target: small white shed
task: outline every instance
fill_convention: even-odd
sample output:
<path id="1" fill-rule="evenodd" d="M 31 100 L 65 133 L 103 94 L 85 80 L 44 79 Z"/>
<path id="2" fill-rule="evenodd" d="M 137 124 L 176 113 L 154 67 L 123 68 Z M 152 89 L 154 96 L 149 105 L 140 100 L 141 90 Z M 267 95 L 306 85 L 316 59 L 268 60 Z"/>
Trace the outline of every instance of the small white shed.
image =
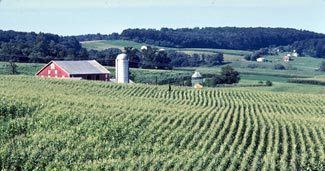
<path id="1" fill-rule="evenodd" d="M 255 61 L 260 62 L 265 62 L 265 58 L 257 58 L 257 60 Z"/>

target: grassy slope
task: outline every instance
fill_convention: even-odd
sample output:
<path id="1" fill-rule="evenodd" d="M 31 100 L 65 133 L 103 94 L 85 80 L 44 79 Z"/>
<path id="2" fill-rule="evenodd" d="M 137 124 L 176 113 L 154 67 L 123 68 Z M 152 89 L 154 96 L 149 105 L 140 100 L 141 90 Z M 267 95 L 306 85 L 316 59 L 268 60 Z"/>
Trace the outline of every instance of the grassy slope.
<path id="1" fill-rule="evenodd" d="M 132 41 L 120 40 L 101 40 L 99 41 L 91 41 L 81 42 L 83 47 L 89 50 L 91 49 L 98 50 L 102 50 L 110 48 L 115 48 L 124 49 L 124 47 L 133 47 L 139 49 L 140 49 L 143 44 L 137 43 Z"/>
<path id="2" fill-rule="evenodd" d="M 230 88 L 208 89 L 199 91 L 187 88 L 173 87 L 173 92 L 168 92 L 168 86 L 126 85 L 110 84 L 98 82 L 82 81 L 69 81 L 16 76 L 0 76 L 0 110 L 14 105 L 18 109 L 22 106 L 33 107 L 28 116 L 24 117 L 11 114 L 12 118 L 0 118 L 1 125 L 0 158 L 2 162 L 0 166 L 12 170 L 19 166 L 24 170 L 43 169 L 58 170 L 95 170 L 196 170 L 200 169 L 209 170 L 215 169 L 220 170 L 299 170 L 309 166 L 313 167 L 325 160 L 324 140 L 325 130 L 325 95 L 306 95 L 291 93 L 278 93 L 258 91 L 254 88 Z M 14 113 L 20 114 L 18 110 Z"/>
<path id="3" fill-rule="evenodd" d="M 283 54 L 276 56 L 266 56 L 265 58 L 269 60 L 269 62 L 261 63 L 256 62 L 252 61 L 248 61 L 237 59 L 231 60 L 233 61 L 228 61 L 230 65 L 240 72 L 241 72 L 244 78 L 255 80 L 260 80 L 269 77 L 276 82 L 277 79 L 282 82 L 287 80 L 288 78 L 299 77 L 306 77 L 325 76 L 324 72 L 316 71 L 314 70 L 319 67 L 321 63 L 324 59 L 315 58 L 309 57 L 302 57 L 294 58 L 294 61 L 286 62 L 282 61 Z M 222 65 L 217 67 L 203 67 L 197 68 L 197 70 L 206 73 L 215 73 L 220 72 Z M 284 65 L 287 69 L 285 70 L 274 70 L 274 64 L 280 64 Z M 247 67 L 252 64 L 257 66 L 254 69 Z M 191 68 L 194 69 L 196 68 Z"/>
<path id="4" fill-rule="evenodd" d="M 90 41 L 82 42 L 82 46 L 89 50 L 92 49 L 99 50 L 103 50 L 109 48 L 115 48 L 124 49 L 124 47 L 133 47 L 138 49 L 142 48 L 140 47 L 147 44 L 143 44 L 132 41 L 122 40 L 100 40 L 98 41 Z M 192 48 L 171 48 L 161 47 L 155 46 L 155 47 L 167 49 L 175 50 L 183 52 L 188 54 L 199 53 L 197 54 L 207 53 L 209 54 L 217 52 L 222 52 L 226 54 L 238 57 L 238 56 L 247 54 L 251 53 L 248 51 L 234 50 L 218 49 L 212 49 Z"/>
<path id="5" fill-rule="evenodd" d="M 274 76 L 276 77 L 281 76 L 278 80 L 283 82 L 286 77 L 290 78 L 293 77 L 312 77 L 325 74 L 324 73 L 315 71 L 315 68 L 319 67 L 320 64 L 323 59 L 312 58 L 308 57 L 302 57 L 296 58 L 288 63 L 283 62 L 282 57 L 286 54 L 281 54 L 277 56 L 265 56 L 271 62 L 265 63 L 261 63 L 246 61 L 243 59 L 243 55 L 247 54 L 252 52 L 244 51 L 233 50 L 213 49 L 186 48 L 181 49 L 175 49 L 189 54 L 198 53 L 204 53 L 223 52 L 224 54 L 225 62 L 229 62 L 231 66 L 232 66 L 243 74 L 248 76 L 246 78 L 257 80 L 262 80 L 267 77 Z M 83 42 L 83 46 L 89 49 L 96 49 L 100 50 L 112 47 L 122 48 L 126 46 L 132 46 L 136 48 L 140 48 L 142 44 L 131 41 L 117 40 L 111 40 L 107 41 L 99 41 Z M 279 63 L 285 65 L 289 70 L 279 71 L 273 69 L 274 65 Z M 220 67 L 215 68 L 199 68 L 198 70 L 205 72 L 205 71 L 212 72 L 219 71 Z M 255 64 L 259 67 L 252 69 L 246 67 L 250 64 Z M 269 78 L 272 80 L 277 80 L 277 78 Z M 257 75 L 253 74 L 257 73 Z M 255 77 L 251 76 L 254 75 Z"/>

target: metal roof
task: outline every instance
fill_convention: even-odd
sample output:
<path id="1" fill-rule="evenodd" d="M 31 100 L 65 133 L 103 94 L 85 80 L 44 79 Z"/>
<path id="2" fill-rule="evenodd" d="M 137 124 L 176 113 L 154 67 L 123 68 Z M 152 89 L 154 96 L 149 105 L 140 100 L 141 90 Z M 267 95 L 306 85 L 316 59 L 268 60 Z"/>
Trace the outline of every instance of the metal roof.
<path id="1" fill-rule="evenodd" d="M 199 72 L 195 72 L 192 76 L 192 78 L 202 78 L 202 76 Z"/>
<path id="2" fill-rule="evenodd" d="M 100 64 L 95 60 L 87 60 L 83 61 L 52 61 L 55 63 L 60 67 L 67 72 L 72 75 L 87 74 L 108 74 L 110 73 L 105 67 Z"/>
<path id="3" fill-rule="evenodd" d="M 116 59 L 119 60 L 127 60 L 128 58 L 126 54 L 124 53 L 120 54 L 119 54 Z"/>

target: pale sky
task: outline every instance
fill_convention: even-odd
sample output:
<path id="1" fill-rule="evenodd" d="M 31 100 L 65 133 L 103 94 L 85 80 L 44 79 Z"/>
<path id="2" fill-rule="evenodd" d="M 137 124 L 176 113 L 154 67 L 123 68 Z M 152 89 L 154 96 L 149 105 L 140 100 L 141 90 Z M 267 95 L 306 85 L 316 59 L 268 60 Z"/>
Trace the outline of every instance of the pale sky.
<path id="1" fill-rule="evenodd" d="M 325 0 L 185 0 L 165 0 L 161 1 L 155 0 L 0 0 L 0 29 L 5 30 L 48 32 L 63 35 L 74 35 L 92 33 L 97 33 L 108 34 L 114 32 L 120 32 L 125 29 L 130 28 L 156 28 L 167 27 L 171 28 L 192 27 L 221 27 L 226 26 L 249 27 L 285 27 L 309 30 L 322 33 L 325 33 Z"/>

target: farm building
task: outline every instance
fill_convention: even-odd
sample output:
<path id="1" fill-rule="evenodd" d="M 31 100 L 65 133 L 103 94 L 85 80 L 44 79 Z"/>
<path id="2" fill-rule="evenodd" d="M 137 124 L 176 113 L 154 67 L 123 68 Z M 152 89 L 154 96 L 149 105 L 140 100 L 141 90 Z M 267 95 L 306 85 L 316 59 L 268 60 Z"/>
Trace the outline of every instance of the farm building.
<path id="1" fill-rule="evenodd" d="M 291 54 L 290 56 L 288 55 L 287 55 L 283 57 L 283 61 L 285 62 L 289 62 L 291 59 L 291 57 L 290 58 Z"/>
<path id="2" fill-rule="evenodd" d="M 202 76 L 199 72 L 195 72 L 192 76 L 191 78 L 193 79 L 191 81 L 192 83 L 193 88 L 195 85 L 202 85 L 204 81 Z"/>
<path id="3" fill-rule="evenodd" d="M 115 62 L 116 68 L 115 72 L 116 76 L 115 77 L 116 81 L 114 82 L 119 83 L 128 83 L 130 82 L 129 77 L 129 63 L 128 56 L 125 54 L 123 53 L 118 55 Z"/>
<path id="4" fill-rule="evenodd" d="M 62 78 L 79 79 L 94 80 L 105 81 L 109 81 L 110 79 L 109 75 L 110 73 L 105 67 L 100 64 L 95 60 L 88 60 L 86 61 L 52 61 L 47 64 L 41 70 L 36 73 L 36 76 L 40 77 L 55 78 Z"/>
<path id="5" fill-rule="evenodd" d="M 260 62 L 265 62 L 265 58 L 257 58 L 257 60 L 255 61 Z"/>
<path id="6" fill-rule="evenodd" d="M 293 54 L 292 52 L 291 56 L 296 57 L 300 56 L 299 55 L 296 51 L 297 50 L 293 50 Z"/>

